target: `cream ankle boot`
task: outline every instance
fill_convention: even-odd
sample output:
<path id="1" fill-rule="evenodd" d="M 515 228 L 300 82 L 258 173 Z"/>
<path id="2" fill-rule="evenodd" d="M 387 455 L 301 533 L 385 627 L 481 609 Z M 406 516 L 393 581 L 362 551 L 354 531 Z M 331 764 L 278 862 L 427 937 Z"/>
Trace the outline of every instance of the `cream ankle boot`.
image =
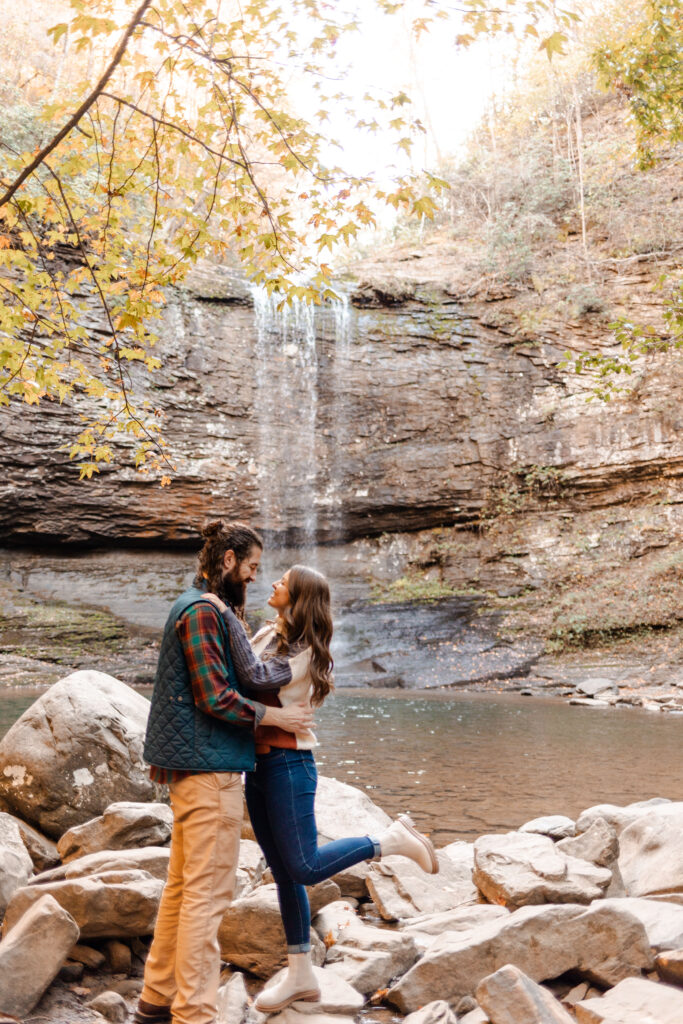
<path id="1" fill-rule="evenodd" d="M 260 1012 L 268 1014 L 278 1012 L 290 1004 L 297 1001 L 318 1002 L 321 996 L 319 985 L 313 969 L 310 952 L 288 954 L 288 971 L 279 983 L 266 989 L 259 994 L 253 1007 Z"/>
<path id="2" fill-rule="evenodd" d="M 439 865 L 433 845 L 429 839 L 421 834 L 416 830 L 412 821 L 408 815 L 402 815 L 378 836 L 381 857 L 392 855 L 399 855 L 407 857 L 415 861 L 426 873 L 435 874 L 439 872 Z"/>

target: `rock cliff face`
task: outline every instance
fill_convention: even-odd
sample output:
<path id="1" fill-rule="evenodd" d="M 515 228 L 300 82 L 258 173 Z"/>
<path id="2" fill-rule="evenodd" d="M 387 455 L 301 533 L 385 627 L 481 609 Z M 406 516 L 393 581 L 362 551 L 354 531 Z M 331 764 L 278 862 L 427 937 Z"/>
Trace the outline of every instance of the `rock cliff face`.
<path id="1" fill-rule="evenodd" d="M 647 387 L 613 403 L 587 402 L 587 383 L 558 365 L 565 351 L 593 348 L 609 333 L 596 313 L 562 322 L 547 315 L 535 329 L 516 311 L 515 296 L 503 291 L 469 295 L 455 273 L 455 255 L 435 247 L 359 268 L 349 288 L 349 305 L 321 311 L 292 310 L 284 320 L 225 272 L 204 270 L 168 303 L 161 347 L 163 370 L 138 385 L 166 414 L 165 432 L 178 468 L 169 489 L 130 470 L 104 467 L 99 478 L 83 484 L 59 444 L 77 432 L 74 407 L 50 405 L 0 411 L 0 524 L 5 541 L 193 543 L 202 519 L 213 514 L 248 519 L 282 540 L 336 540 L 450 524 L 469 525 L 523 500 L 538 512 L 549 499 L 558 507 L 580 510 L 641 501 L 655 493 L 658 501 L 680 501 L 683 470 L 683 388 L 672 364 L 661 363 L 650 372 Z M 634 309 L 646 320 L 656 299 L 647 288 L 661 268 L 635 261 L 611 282 L 613 308 Z"/>

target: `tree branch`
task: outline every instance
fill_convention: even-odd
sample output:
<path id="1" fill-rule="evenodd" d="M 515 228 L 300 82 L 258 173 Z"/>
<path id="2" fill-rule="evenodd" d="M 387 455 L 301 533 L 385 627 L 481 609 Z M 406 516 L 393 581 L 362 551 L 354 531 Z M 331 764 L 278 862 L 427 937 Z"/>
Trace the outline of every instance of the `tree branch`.
<path id="1" fill-rule="evenodd" d="M 72 130 L 90 108 L 99 96 L 121 60 L 131 37 L 141 21 L 145 12 L 153 0 L 143 0 L 128 26 L 112 59 L 94 89 L 83 102 L 69 120 L 24 169 L 15 181 L 0 198 L 0 208 L 7 203 L 30 175 L 44 162 L 47 157 Z"/>

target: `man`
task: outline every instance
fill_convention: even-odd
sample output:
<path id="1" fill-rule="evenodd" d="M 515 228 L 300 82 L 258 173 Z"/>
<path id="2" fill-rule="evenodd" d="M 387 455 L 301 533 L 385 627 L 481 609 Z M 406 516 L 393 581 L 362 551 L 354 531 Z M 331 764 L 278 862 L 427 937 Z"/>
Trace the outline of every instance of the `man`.
<path id="1" fill-rule="evenodd" d="M 174 817 L 168 878 L 162 897 L 135 1021 L 140 1024 L 215 1024 L 220 965 L 218 937 L 219 924 L 233 896 L 243 811 L 241 773 L 254 769 L 254 730 L 260 723 L 298 732 L 312 726 L 311 712 L 304 704 L 277 709 L 245 697 L 238 689 L 237 677 L 248 679 L 251 689 L 272 690 L 291 682 L 291 671 L 285 657 L 262 663 L 254 658 L 243 626 L 233 617 L 224 617 L 203 593 L 214 593 L 241 618 L 248 583 L 254 581 L 264 544 L 258 534 L 243 523 L 216 521 L 205 528 L 198 572 L 192 587 L 179 597 L 171 609 L 162 640 L 144 749 L 153 780 L 169 786 Z"/>

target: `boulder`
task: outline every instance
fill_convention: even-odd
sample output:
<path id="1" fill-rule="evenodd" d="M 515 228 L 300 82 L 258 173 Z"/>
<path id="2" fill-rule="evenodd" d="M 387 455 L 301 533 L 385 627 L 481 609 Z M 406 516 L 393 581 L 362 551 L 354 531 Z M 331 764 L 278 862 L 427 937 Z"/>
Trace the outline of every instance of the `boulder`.
<path id="1" fill-rule="evenodd" d="M 72 917 L 49 895 L 43 895 L 18 918 L 11 929 L 6 928 L 4 937 L 0 943 L 0 1009 L 21 1019 L 31 1011 L 56 976 L 78 938 L 79 932 L 78 926 Z"/>
<path id="2" fill-rule="evenodd" d="M 318 1012 L 316 1004 L 311 1004 L 307 1012 L 303 1012 L 308 1004 L 302 1003 L 296 1003 L 288 1007 L 280 1013 L 268 1018 L 268 1024 L 355 1024 L 354 1016 Z M 258 1021 L 266 1021 L 265 1017 L 260 1015 Z"/>
<path id="3" fill-rule="evenodd" d="M 436 938 L 424 955 L 389 991 L 387 999 L 403 1013 L 408 1013 L 436 998 L 455 1003 L 464 996 L 472 994 L 481 980 L 507 964 L 514 964 L 535 982 L 556 978 L 570 969 L 598 984 L 613 985 L 624 978 L 650 968 L 653 961 L 644 926 L 637 918 L 621 908 L 608 906 L 601 900 L 591 906 L 565 905 L 525 907 L 508 916 L 481 926 L 468 933 L 444 934 Z"/>
<path id="4" fill-rule="evenodd" d="M 624 806 L 609 804 L 596 805 L 582 812 L 576 823 L 577 834 L 584 833 L 596 819 L 601 818 L 614 828 L 618 837 L 624 828 L 643 815 L 648 815 L 655 808 L 660 808 L 664 805 L 672 804 L 670 800 L 663 798 L 653 798 L 649 800 L 637 802 Z"/>
<path id="5" fill-rule="evenodd" d="M 154 801 L 161 790 L 151 782 L 142 757 L 143 742 L 149 707 L 147 699 L 114 677 L 91 670 L 77 671 L 56 683 L 32 704 L 10 729 L 0 743 L 0 800 L 5 807 L 52 838 L 58 838 L 68 829 L 101 814 L 112 802 L 121 800 Z"/>
<path id="6" fill-rule="evenodd" d="M 614 681 L 606 678 L 590 678 L 576 684 L 577 691 L 589 697 L 595 697 L 599 694 L 604 694 L 608 691 L 612 693 L 618 693 L 618 688 Z"/>
<path id="7" fill-rule="evenodd" d="M 243 975 L 236 971 L 228 980 L 219 987 L 217 998 L 217 1024 L 241 1024 L 247 1016 L 250 1001 Z"/>
<path id="8" fill-rule="evenodd" d="M 32 877 L 28 884 L 38 886 L 54 882 L 113 872 L 143 871 L 162 881 L 166 880 L 170 855 L 169 847 L 156 847 L 150 846 L 136 850 L 112 851 L 106 850 L 84 856 Z"/>
<path id="9" fill-rule="evenodd" d="M 370 867 L 369 862 L 362 862 L 347 868 L 331 877 L 332 879 L 339 887 L 341 895 L 345 898 L 368 899 L 367 878 Z"/>
<path id="10" fill-rule="evenodd" d="M 0 919 L 15 891 L 21 887 L 25 886 L 33 872 L 33 863 L 24 844 L 21 834 L 15 819 L 10 814 L 0 813 Z"/>
<path id="11" fill-rule="evenodd" d="M 15 817 L 13 819 L 17 825 L 22 839 L 32 861 L 36 871 L 41 872 L 49 869 L 61 863 L 55 842 L 51 840 L 19 818 Z"/>
<path id="12" fill-rule="evenodd" d="M 127 975 L 131 973 L 132 961 L 132 954 L 130 946 L 119 940 L 111 939 L 106 941 L 104 948 L 106 955 L 107 968 L 110 973 L 115 974 L 123 974 Z"/>
<path id="13" fill-rule="evenodd" d="M 105 962 L 106 958 L 103 952 L 77 942 L 68 953 L 69 960 L 77 962 L 93 970 L 99 969 Z"/>
<path id="14" fill-rule="evenodd" d="M 324 776 L 319 776 L 315 802 L 315 811 L 319 840 L 323 842 L 350 836 L 376 836 L 391 823 L 390 817 L 380 808 L 372 802 L 366 793 L 352 786 Z"/>
<path id="15" fill-rule="evenodd" d="M 463 1016 L 458 1018 L 459 1024 L 489 1024 L 489 1019 L 482 1009 L 477 1007 Z"/>
<path id="16" fill-rule="evenodd" d="M 257 842 L 244 838 L 240 843 L 238 868 L 236 875 L 235 899 L 245 895 L 262 881 L 266 867 L 266 862 L 260 847 Z"/>
<path id="17" fill-rule="evenodd" d="M 636 897 L 676 892 L 683 892 L 683 843 L 680 838 L 683 833 L 683 803 L 674 803 L 655 808 L 631 823 L 622 830 L 619 843 L 619 867 L 625 890 L 627 895 Z"/>
<path id="18" fill-rule="evenodd" d="M 683 948 L 659 953 L 655 958 L 655 965 L 658 975 L 663 981 L 675 984 L 679 986 L 683 986 Z"/>
<path id="19" fill-rule="evenodd" d="M 497 905 L 485 904 L 463 905 L 454 910 L 434 915 L 426 915 L 412 919 L 401 929 L 403 933 L 411 936 L 415 941 L 419 950 L 423 951 L 431 945 L 435 937 L 444 933 L 463 933 L 470 932 L 481 925 L 509 916 L 510 912 L 507 908 Z"/>
<path id="20" fill-rule="evenodd" d="M 440 913 L 477 900 L 479 896 L 471 876 L 471 868 L 463 861 L 457 862 L 439 849 L 437 856 L 439 863 L 439 873 L 435 875 L 426 874 L 412 861 L 400 856 L 390 856 L 371 864 L 367 879 L 367 888 L 381 915 L 386 920 L 408 919 L 426 914 Z"/>
<path id="21" fill-rule="evenodd" d="M 109 805 L 101 816 L 69 829 L 58 841 L 57 847 L 61 860 L 65 862 L 104 850 L 117 850 L 164 845 L 170 838 L 173 821 L 173 812 L 168 804 L 121 801 Z"/>
<path id="22" fill-rule="evenodd" d="M 640 978 L 628 978 L 619 983 L 602 997 L 589 999 L 578 1002 L 575 1007 L 576 1018 L 579 1024 L 643 1024 L 680 1024 L 683 1019 L 683 992 L 679 989 Z"/>
<path id="23" fill-rule="evenodd" d="M 384 950 L 361 949 L 339 943 L 328 950 L 325 965 L 325 970 L 336 974 L 363 995 L 369 996 L 376 992 L 387 988 L 391 981 L 403 973 L 417 959 L 417 953 L 408 959 L 402 956 L 400 949 Z"/>
<path id="24" fill-rule="evenodd" d="M 26 911 L 46 894 L 51 895 L 75 920 L 83 938 L 117 938 L 152 934 L 162 890 L 163 883 L 146 872 L 137 870 L 124 872 L 106 872 L 96 875 L 21 888 L 14 893 L 5 915 L 5 929 L 11 928 Z"/>
<path id="25" fill-rule="evenodd" d="M 656 952 L 679 949 L 683 946 L 683 905 L 658 900 L 642 898 L 609 898 L 600 902 L 619 911 L 625 911 L 637 918 L 644 926 L 650 946 Z"/>
<path id="26" fill-rule="evenodd" d="M 364 1004 L 363 996 L 342 978 L 335 973 L 319 967 L 314 967 L 314 971 L 321 993 L 321 1000 L 316 1003 L 300 1002 L 293 1004 L 304 1019 L 308 1019 L 310 1015 L 327 1014 L 355 1014 Z M 286 969 L 282 969 L 264 986 L 265 990 L 278 983 L 284 976 Z M 274 1016 L 273 1020 L 279 1019 Z"/>
<path id="27" fill-rule="evenodd" d="M 572 819 L 562 815 L 548 815 L 550 816 L 541 817 L 534 819 L 521 826 L 519 832 L 544 835 L 556 840 L 564 839 L 575 835 L 576 829 L 575 823 Z"/>
<path id="28" fill-rule="evenodd" d="M 368 925 L 361 920 L 350 905 L 344 901 L 338 901 L 323 908 L 315 917 L 313 925 L 328 949 L 325 969 L 336 973 L 363 994 L 368 995 L 387 985 L 390 980 L 406 971 L 418 958 L 418 949 L 412 937 L 400 932 Z"/>
<path id="29" fill-rule="evenodd" d="M 476 994 L 477 1001 L 494 1024 L 575 1024 L 574 1020 L 550 992 L 533 981 L 514 965 L 506 965 L 482 980 L 477 987 Z"/>
<path id="30" fill-rule="evenodd" d="M 124 1024 L 128 1017 L 128 1011 L 125 1001 L 121 995 L 113 991 L 104 991 L 86 1003 L 87 1007 L 95 1011 L 114 1024 Z"/>
<path id="31" fill-rule="evenodd" d="M 456 1017 L 452 1009 L 447 1002 L 440 1000 L 435 1000 L 406 1017 L 403 1024 L 457 1024 Z"/>
<path id="32" fill-rule="evenodd" d="M 590 862 L 599 866 L 611 868 L 619 853 L 619 842 L 615 828 L 602 818 L 595 818 L 586 831 L 580 835 L 560 840 L 557 844 L 557 849 L 566 855 Z"/>
<path id="33" fill-rule="evenodd" d="M 515 909 L 525 905 L 545 903 L 589 903 L 601 896 L 611 881 L 611 872 L 586 861 L 566 856 L 547 836 L 528 833 L 513 832 L 501 835 L 484 835 L 474 843 L 475 866 L 472 879 L 487 900 Z"/>
<path id="34" fill-rule="evenodd" d="M 223 917 L 218 937 L 222 958 L 237 967 L 247 970 L 261 978 L 268 978 L 286 963 L 286 941 L 282 923 L 275 884 L 259 885 L 245 896 L 233 901 Z M 312 917 L 321 909 L 320 905 L 339 897 L 339 889 L 330 880 L 308 889 Z M 314 962 L 323 962 L 325 957 L 325 946 L 312 930 L 311 935 L 313 946 Z"/>

